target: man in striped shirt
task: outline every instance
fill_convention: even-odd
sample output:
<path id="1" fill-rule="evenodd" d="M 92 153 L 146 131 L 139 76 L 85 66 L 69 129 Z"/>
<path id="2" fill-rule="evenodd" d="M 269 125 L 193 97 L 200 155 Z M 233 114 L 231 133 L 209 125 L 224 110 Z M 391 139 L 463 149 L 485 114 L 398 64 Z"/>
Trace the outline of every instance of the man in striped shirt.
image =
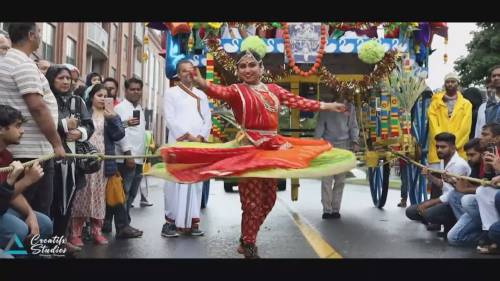
<path id="1" fill-rule="evenodd" d="M 47 80 L 37 67 L 34 61 L 28 56 L 38 49 L 41 40 L 40 32 L 35 23 L 10 23 L 9 28 L 9 35 L 13 47 L 7 51 L 6 56 L 0 57 L 0 93 L 2 97 L 0 102 L 18 109 L 26 117 L 25 132 L 18 146 L 9 146 L 8 150 L 13 154 L 14 159 L 24 162 L 49 154 L 55 153 L 57 159 L 64 157 L 65 153 L 61 140 L 57 132 L 58 111 L 57 100 L 51 91 Z M 52 159 L 43 163 L 44 176 L 36 184 L 36 188 L 29 188 L 25 196 L 34 210 L 48 215 L 52 203 L 53 191 L 54 163 Z"/>

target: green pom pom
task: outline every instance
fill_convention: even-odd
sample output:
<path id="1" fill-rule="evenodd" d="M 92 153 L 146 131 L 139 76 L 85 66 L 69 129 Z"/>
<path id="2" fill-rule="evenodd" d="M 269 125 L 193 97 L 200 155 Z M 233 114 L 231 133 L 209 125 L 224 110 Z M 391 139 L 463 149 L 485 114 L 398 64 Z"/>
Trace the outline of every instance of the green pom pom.
<path id="1" fill-rule="evenodd" d="M 266 43 L 259 37 L 257 36 L 250 36 L 248 37 L 242 41 L 240 49 L 241 52 L 244 52 L 248 50 L 256 53 L 262 58 L 266 55 L 267 49 Z"/>
<path id="2" fill-rule="evenodd" d="M 370 64 L 374 64 L 382 60 L 385 54 L 385 50 L 382 44 L 381 44 L 375 40 L 369 40 L 361 45 L 358 49 L 358 55 L 359 59 L 365 63 Z"/>

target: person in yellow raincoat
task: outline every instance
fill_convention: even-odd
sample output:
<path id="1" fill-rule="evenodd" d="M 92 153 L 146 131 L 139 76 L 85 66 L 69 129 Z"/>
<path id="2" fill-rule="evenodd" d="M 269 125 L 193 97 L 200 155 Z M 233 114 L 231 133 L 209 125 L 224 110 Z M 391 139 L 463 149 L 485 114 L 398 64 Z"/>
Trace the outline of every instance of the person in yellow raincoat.
<path id="1" fill-rule="evenodd" d="M 427 116 L 429 124 L 428 143 L 429 150 L 428 153 L 428 163 L 431 168 L 439 169 L 443 169 L 440 165 L 440 160 L 437 155 L 436 148 L 436 142 L 434 138 L 438 133 L 446 132 L 454 134 L 456 138 L 456 147 L 459 154 L 462 158 L 467 159 L 463 148 L 469 139 L 472 121 L 472 105 L 461 93 L 458 89 L 459 79 L 458 75 L 454 73 L 450 73 L 445 76 L 445 92 L 436 92 L 433 96 L 427 112 Z M 439 197 L 439 191 L 431 188 L 431 198 Z"/>

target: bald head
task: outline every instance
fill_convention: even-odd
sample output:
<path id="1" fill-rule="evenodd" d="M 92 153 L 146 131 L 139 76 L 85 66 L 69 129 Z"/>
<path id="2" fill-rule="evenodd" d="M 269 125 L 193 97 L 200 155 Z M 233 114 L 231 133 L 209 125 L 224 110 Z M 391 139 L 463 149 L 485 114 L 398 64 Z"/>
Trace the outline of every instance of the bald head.
<path id="1" fill-rule="evenodd" d="M 5 36 L 6 35 L 0 34 L 0 55 L 5 55 L 8 49 L 11 48 L 11 44 L 10 40 Z"/>

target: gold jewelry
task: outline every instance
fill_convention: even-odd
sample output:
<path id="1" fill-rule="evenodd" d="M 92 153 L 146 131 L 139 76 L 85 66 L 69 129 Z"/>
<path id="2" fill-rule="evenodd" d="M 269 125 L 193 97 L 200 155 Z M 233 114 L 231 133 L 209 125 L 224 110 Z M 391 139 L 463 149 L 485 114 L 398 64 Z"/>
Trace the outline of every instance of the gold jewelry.
<path id="1" fill-rule="evenodd" d="M 260 83 L 256 85 L 250 85 L 245 83 L 249 88 L 254 91 L 261 102 L 262 102 L 266 110 L 270 112 L 278 112 L 280 103 L 278 98 L 271 92 L 270 92 L 268 88 L 264 83 Z M 262 92 L 267 92 L 273 101 L 274 105 L 270 105 L 268 101 L 262 96 Z"/>

